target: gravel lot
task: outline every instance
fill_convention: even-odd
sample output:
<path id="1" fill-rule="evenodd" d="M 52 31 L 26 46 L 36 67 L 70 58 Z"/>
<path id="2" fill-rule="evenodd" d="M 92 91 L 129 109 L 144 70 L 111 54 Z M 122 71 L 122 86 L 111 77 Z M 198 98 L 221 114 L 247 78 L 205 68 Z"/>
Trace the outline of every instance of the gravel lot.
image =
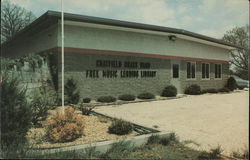
<path id="1" fill-rule="evenodd" d="M 244 149 L 248 148 L 249 108 L 249 104 L 248 99 L 249 95 L 249 91 L 237 91 L 227 94 L 209 94 L 194 96 L 188 96 L 183 98 L 177 99 L 148 102 L 126 104 L 122 105 L 108 106 L 103 106 L 95 108 L 95 111 L 112 116 L 130 121 L 139 124 L 150 127 L 157 126 L 159 130 L 170 131 L 177 133 L 181 140 L 192 140 L 201 145 L 199 147 L 194 145 L 192 146 L 201 149 L 208 149 L 216 147 L 220 145 L 224 151 L 223 154 L 228 155 L 233 151 L 241 151 Z"/>

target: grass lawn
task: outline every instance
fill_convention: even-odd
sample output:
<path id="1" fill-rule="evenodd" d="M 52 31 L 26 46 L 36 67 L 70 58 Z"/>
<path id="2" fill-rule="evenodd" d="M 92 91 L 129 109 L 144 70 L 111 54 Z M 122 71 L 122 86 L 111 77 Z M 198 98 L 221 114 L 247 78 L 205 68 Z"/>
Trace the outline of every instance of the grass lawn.
<path id="1" fill-rule="evenodd" d="M 147 143 L 141 146 L 137 147 L 133 146 L 132 142 L 121 141 L 114 143 L 110 149 L 104 153 L 101 153 L 96 150 L 95 147 L 88 148 L 82 151 L 74 151 L 58 152 L 53 154 L 47 155 L 35 155 L 33 151 L 25 148 L 25 146 L 21 146 L 20 150 L 16 153 L 12 153 L 10 152 L 6 154 L 2 157 L 15 158 L 22 158 L 45 159 L 157 159 L 178 160 L 182 159 L 189 160 L 194 160 L 217 159 L 232 159 L 234 158 L 225 157 L 221 155 L 221 151 L 220 147 L 215 148 L 208 152 L 206 151 L 198 151 L 187 147 L 187 144 L 194 142 L 179 142 L 174 133 L 164 137 L 160 137 L 157 135 L 153 135 L 148 139 Z M 236 151 L 232 157 L 242 159 L 246 159 L 250 156 L 247 150 L 244 154 L 236 153 Z"/>
<path id="2" fill-rule="evenodd" d="M 86 150 L 81 152 L 73 151 L 63 152 L 50 155 L 41 155 L 36 157 L 29 155 L 25 156 L 28 158 L 46 158 L 52 159 L 56 158 L 62 159 L 60 158 L 67 159 L 67 158 L 74 159 L 166 159 L 177 160 L 184 159 L 188 160 L 209 159 L 224 159 L 220 155 L 220 149 L 214 149 L 213 151 L 209 152 L 196 151 L 188 147 L 183 143 L 179 142 L 175 135 L 161 138 L 157 135 L 151 136 L 146 144 L 139 147 L 135 147 L 130 143 L 125 141 L 121 141 L 117 143 L 113 144 L 113 146 L 105 153 L 100 153 L 96 151 L 94 147 L 92 148 L 84 149 Z"/>
<path id="3" fill-rule="evenodd" d="M 174 144 L 166 146 L 159 144 L 152 144 L 150 145 L 143 146 L 141 147 L 137 147 L 130 151 L 125 151 L 121 154 L 117 153 L 110 153 L 104 154 L 104 158 L 108 158 L 113 159 L 111 158 L 138 159 L 177 159 L 175 160 L 182 159 L 198 159 L 198 157 L 200 154 L 200 152 L 193 150 L 181 144 Z"/>

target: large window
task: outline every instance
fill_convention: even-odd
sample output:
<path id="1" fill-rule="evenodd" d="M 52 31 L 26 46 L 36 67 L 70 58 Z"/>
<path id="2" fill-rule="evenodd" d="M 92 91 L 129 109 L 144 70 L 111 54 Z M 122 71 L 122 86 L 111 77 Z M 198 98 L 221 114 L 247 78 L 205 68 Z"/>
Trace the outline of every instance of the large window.
<path id="1" fill-rule="evenodd" d="M 196 64 L 195 62 L 187 62 L 187 78 L 190 79 L 195 79 Z"/>
<path id="2" fill-rule="evenodd" d="M 210 69 L 210 64 L 208 63 L 202 63 L 202 79 L 209 79 L 210 77 L 210 70 L 209 67 Z"/>
<path id="3" fill-rule="evenodd" d="M 221 73 L 222 69 L 221 64 L 215 64 L 215 78 L 216 78 L 220 79 L 221 77 Z"/>
<path id="4" fill-rule="evenodd" d="M 173 73 L 172 77 L 175 78 L 179 78 L 179 65 L 177 64 L 173 64 L 172 67 L 172 75 Z"/>

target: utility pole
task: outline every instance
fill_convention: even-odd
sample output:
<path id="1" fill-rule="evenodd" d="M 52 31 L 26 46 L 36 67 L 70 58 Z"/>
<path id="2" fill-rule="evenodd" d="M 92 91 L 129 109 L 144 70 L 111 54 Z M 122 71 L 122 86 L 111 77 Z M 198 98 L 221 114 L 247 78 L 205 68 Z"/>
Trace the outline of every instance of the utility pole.
<path id="1" fill-rule="evenodd" d="M 61 49 L 62 65 L 61 71 L 62 81 L 61 86 L 62 84 L 62 99 L 61 97 L 62 101 L 62 112 L 64 115 L 64 109 L 65 111 L 64 104 L 64 13 L 63 8 L 64 10 L 63 5 L 63 0 L 61 0 L 61 41 L 62 39 L 61 46 L 62 44 Z"/>

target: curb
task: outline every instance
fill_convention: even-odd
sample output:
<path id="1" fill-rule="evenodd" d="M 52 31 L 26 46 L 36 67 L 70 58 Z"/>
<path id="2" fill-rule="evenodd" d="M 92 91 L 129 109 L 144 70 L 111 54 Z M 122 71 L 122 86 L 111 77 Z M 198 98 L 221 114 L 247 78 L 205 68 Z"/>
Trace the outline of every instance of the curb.
<path id="1" fill-rule="evenodd" d="M 146 102 L 159 101 L 166 100 L 177 99 L 182 98 L 188 96 L 186 95 L 178 95 L 180 96 L 172 97 L 161 97 L 158 99 L 147 99 L 141 100 L 143 99 L 138 99 L 135 101 L 120 101 L 109 103 L 84 103 L 82 104 L 90 105 L 94 107 L 106 106 L 113 105 L 120 105 L 134 103 Z"/>
<path id="2" fill-rule="evenodd" d="M 161 132 L 158 130 L 139 125 L 134 123 L 130 122 L 134 127 L 134 131 L 139 130 L 140 132 L 137 131 L 140 135 L 133 137 L 131 137 L 119 139 L 104 141 L 95 142 L 86 144 L 77 145 L 73 146 L 69 146 L 46 149 L 48 148 L 40 148 L 32 149 L 34 155 L 46 155 L 64 152 L 72 151 L 79 152 L 83 152 L 88 148 L 95 147 L 95 150 L 101 153 L 105 153 L 110 147 L 111 149 L 112 144 L 116 143 L 122 140 L 126 141 L 124 142 L 129 142 L 135 146 L 140 146 L 146 143 L 148 139 L 152 134 L 156 134 L 160 136 L 165 136 L 169 134 L 171 132 Z M 104 117 L 112 120 L 117 119 L 94 111 L 92 111 L 91 114 Z"/>
<path id="3" fill-rule="evenodd" d="M 147 127 L 137 124 L 130 122 L 129 123 L 133 124 L 134 127 L 144 131 L 143 135 L 144 134 L 155 133 L 159 133 L 160 131 L 159 130 Z M 102 114 L 95 111 L 90 112 L 95 115 L 102 116 L 109 119 L 113 120 L 116 119 L 116 118 L 108 116 L 109 115 Z"/>
<path id="4" fill-rule="evenodd" d="M 95 142 L 88 144 L 79 145 L 73 146 L 64 147 L 53 149 L 34 150 L 34 155 L 46 155 L 65 152 L 71 151 L 80 152 L 86 152 L 84 151 L 88 148 L 95 147 L 95 149 L 97 152 L 104 153 L 109 150 L 112 146 L 112 144 L 119 142 L 122 140 L 124 140 L 124 142 L 129 142 L 134 146 L 136 147 L 139 146 L 146 144 L 148 139 L 152 134 L 146 134 L 148 135 L 143 135 L 132 137 L 121 139 L 112 140 L 99 142 Z M 159 135 L 161 137 L 167 136 L 170 132 L 161 132 L 156 134 Z"/>

